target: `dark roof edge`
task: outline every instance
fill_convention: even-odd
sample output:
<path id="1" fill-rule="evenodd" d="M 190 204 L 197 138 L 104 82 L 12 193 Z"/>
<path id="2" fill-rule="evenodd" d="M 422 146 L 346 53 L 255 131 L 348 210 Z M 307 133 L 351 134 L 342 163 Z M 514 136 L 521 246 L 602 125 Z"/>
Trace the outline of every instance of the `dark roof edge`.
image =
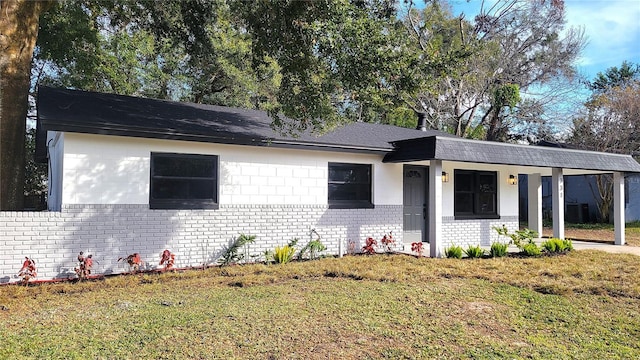
<path id="1" fill-rule="evenodd" d="M 49 125 L 47 130 L 52 131 L 71 132 L 85 134 L 117 136 L 169 140 L 190 141 L 231 145 L 260 146 L 270 146 L 276 148 L 289 148 L 328 151 L 360 153 L 366 153 L 383 154 L 387 153 L 391 150 L 387 148 L 364 147 L 307 142 L 287 141 L 264 138 L 238 137 L 215 137 L 203 135 L 191 134 L 187 134 L 176 132 L 171 133 L 140 130 L 125 130 L 114 128 L 103 127 L 99 129 L 93 127 L 58 123 L 54 126 Z"/>
<path id="2" fill-rule="evenodd" d="M 436 146 L 438 135 L 434 135 L 423 137 L 400 140 L 392 142 L 394 149 L 386 154 L 382 162 L 390 163 L 394 163 L 412 161 L 418 161 L 435 159 L 436 151 Z M 414 147 L 416 146 L 401 146 L 402 144 L 411 145 L 416 144 L 425 146 Z M 448 138 L 443 136 L 442 136 L 444 138 Z"/>
<path id="3" fill-rule="evenodd" d="M 572 149 L 545 147 L 474 140 L 435 135 L 416 139 L 401 140 L 393 142 L 394 150 L 386 155 L 383 161 L 395 163 L 428 160 L 437 160 L 470 163 L 495 164 L 511 166 L 540 167 L 550 168 L 554 167 L 577 170 L 604 172 L 615 172 L 640 173 L 640 164 L 630 155 Z M 572 159 L 581 157 L 594 161 L 593 168 L 583 162 L 572 163 Z M 550 161 L 539 158 L 541 155 L 551 156 Z M 495 157 L 494 150 L 503 155 Z M 514 157 L 504 155 L 514 153 Z"/>

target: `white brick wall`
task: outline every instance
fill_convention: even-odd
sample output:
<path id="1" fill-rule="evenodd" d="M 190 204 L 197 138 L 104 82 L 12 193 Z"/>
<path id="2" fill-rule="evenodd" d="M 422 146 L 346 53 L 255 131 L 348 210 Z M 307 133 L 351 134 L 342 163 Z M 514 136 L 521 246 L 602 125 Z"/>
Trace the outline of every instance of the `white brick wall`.
<path id="1" fill-rule="evenodd" d="M 77 265 L 75 259 L 79 251 L 94 255 L 94 273 L 110 274 L 127 271 L 129 267 L 115 260 L 135 252 L 140 253 L 148 270 L 157 267 L 160 254 L 164 249 L 169 249 L 176 254 L 176 267 L 184 267 L 215 263 L 227 243 L 241 233 L 258 236 L 256 243 L 249 246 L 248 251 L 250 255 L 262 256 L 265 250 L 272 250 L 277 246 L 287 244 L 292 238 L 300 238 L 298 247 L 303 247 L 310 239 L 310 229 L 316 229 L 327 249 L 323 254 L 337 254 L 341 241 L 345 252 L 348 240 L 356 241 L 359 249 L 367 237 L 371 236 L 378 239 L 391 230 L 401 243 L 402 225 L 402 205 L 380 205 L 374 209 L 336 210 L 320 205 L 248 205 L 221 206 L 219 210 L 149 210 L 147 205 L 125 204 L 121 205 L 73 205 L 63 206 L 62 212 L 0 212 L 0 283 L 14 282 L 19 280 L 16 275 L 26 255 L 35 260 L 38 270 L 38 279 L 64 278 L 73 276 L 73 268 Z"/>
<path id="2" fill-rule="evenodd" d="M 501 227 L 505 225 L 511 234 L 519 229 L 519 225 L 518 216 L 503 216 L 499 219 L 491 219 L 455 220 L 453 216 L 444 216 L 442 226 L 443 241 L 442 250 L 455 245 L 460 246 L 464 249 L 471 245 L 477 245 L 488 246 L 497 241 L 506 242 L 510 239 L 499 238 L 498 234 L 492 227 Z"/>

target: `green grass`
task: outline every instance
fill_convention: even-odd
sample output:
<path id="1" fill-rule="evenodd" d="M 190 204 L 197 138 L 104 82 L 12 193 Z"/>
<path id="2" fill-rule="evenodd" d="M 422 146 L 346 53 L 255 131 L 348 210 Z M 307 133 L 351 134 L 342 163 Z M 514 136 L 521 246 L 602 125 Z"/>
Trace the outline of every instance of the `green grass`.
<path id="1" fill-rule="evenodd" d="M 640 262 L 636 256 L 580 251 L 557 257 L 484 259 L 476 261 L 418 258 L 400 255 L 355 256 L 290 263 L 282 266 L 257 264 L 174 273 L 124 276 L 93 282 L 0 287 L 0 316 L 0 358 L 278 358 L 320 359 L 403 358 L 640 358 Z"/>

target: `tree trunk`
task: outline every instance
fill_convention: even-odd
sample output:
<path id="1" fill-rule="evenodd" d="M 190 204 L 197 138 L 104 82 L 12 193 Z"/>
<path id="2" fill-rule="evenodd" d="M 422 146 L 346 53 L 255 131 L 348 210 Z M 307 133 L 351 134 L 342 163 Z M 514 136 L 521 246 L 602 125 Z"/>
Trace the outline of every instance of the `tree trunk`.
<path id="1" fill-rule="evenodd" d="M 25 143 L 26 121 L 30 83 L 31 64 L 34 48 L 37 38 L 39 20 L 40 14 L 52 5 L 53 1 L 13 0 L 2 0 L 0 4 L 0 210 L 22 210 L 24 201 Z"/>
<path id="2" fill-rule="evenodd" d="M 595 199 L 599 214 L 599 220 L 604 223 L 609 223 L 611 220 L 610 215 L 613 203 L 613 179 L 611 175 L 605 174 L 600 175 L 593 175 L 596 181 L 596 189 L 594 189 L 590 178 L 586 174 L 584 177 L 588 184 L 594 198 Z"/>
<path id="3" fill-rule="evenodd" d="M 491 141 L 498 141 L 498 133 L 499 129 L 498 129 L 500 117 L 499 116 L 500 108 L 492 106 L 488 112 L 489 116 L 490 124 L 489 122 L 489 127 L 486 134 L 486 140 Z"/>

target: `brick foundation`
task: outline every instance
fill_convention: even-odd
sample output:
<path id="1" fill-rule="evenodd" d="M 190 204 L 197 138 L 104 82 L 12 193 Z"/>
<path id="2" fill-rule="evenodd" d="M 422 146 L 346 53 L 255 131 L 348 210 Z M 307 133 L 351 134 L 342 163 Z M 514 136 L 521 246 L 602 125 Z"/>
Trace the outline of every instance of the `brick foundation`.
<path id="1" fill-rule="evenodd" d="M 380 205 L 372 209 L 330 209 L 321 205 L 246 205 L 222 206 L 217 210 L 149 210 L 147 205 L 67 205 L 59 212 L 0 212 L 0 283 L 14 282 L 20 280 L 16 275 L 26 255 L 36 260 L 39 280 L 74 277 L 75 257 L 80 250 L 93 255 L 94 263 L 93 274 L 108 274 L 128 271 L 128 265 L 116 262 L 118 258 L 136 252 L 140 253 L 147 269 L 156 269 L 163 249 L 169 249 L 176 254 L 176 267 L 198 266 L 216 263 L 225 245 L 240 234 L 256 235 L 256 243 L 249 245 L 246 250 L 247 260 L 262 261 L 264 252 L 286 244 L 293 238 L 299 238 L 298 248 L 311 240 L 310 229 L 316 229 L 327 249 L 323 254 L 337 255 L 342 241 L 342 251 L 346 251 L 348 240 L 355 241 L 360 249 L 366 237 L 380 238 L 391 230 L 398 242 L 402 242 L 402 205 Z"/>
<path id="2" fill-rule="evenodd" d="M 495 241 L 507 242 L 510 240 L 504 237 L 500 238 L 498 234 L 492 227 L 500 227 L 504 224 L 511 234 L 519 229 L 519 221 L 518 216 L 504 216 L 499 219 L 456 220 L 451 216 L 443 217 L 442 229 L 443 239 L 443 249 L 456 245 L 465 249 L 470 245 L 476 245 L 489 246 Z"/>

